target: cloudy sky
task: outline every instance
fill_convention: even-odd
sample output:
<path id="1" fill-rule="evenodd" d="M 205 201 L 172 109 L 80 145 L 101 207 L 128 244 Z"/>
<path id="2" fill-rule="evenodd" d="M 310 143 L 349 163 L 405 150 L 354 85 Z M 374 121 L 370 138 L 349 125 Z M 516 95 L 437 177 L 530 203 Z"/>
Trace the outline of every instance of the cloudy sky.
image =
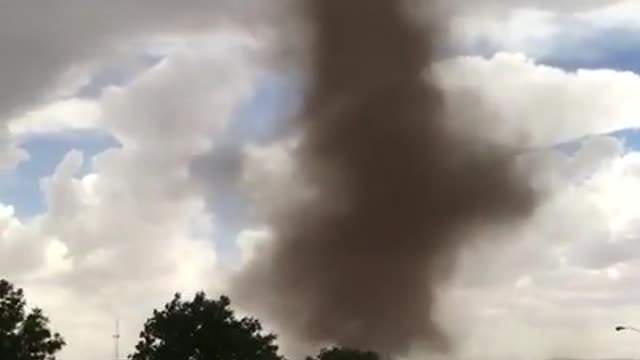
<path id="1" fill-rule="evenodd" d="M 295 73 L 287 63 L 294 56 L 273 40 L 294 44 L 296 20 L 282 16 L 286 0 L 153 0 L 67 0 L 63 2 L 0 0 L 0 274 L 26 290 L 30 305 L 42 307 L 69 343 L 61 359 L 111 358 L 114 320 L 120 318 L 123 350 L 130 351 L 145 318 L 176 291 L 191 293 L 202 288 L 215 295 L 226 290 L 230 273 L 242 267 L 269 234 L 261 220 L 284 203 L 295 168 L 290 157 L 291 144 L 281 130 L 294 115 L 299 99 Z M 442 293 L 438 317 L 457 342 L 459 354 L 489 357 L 533 359 L 542 356 L 640 356 L 638 334 L 612 332 L 616 323 L 640 323 L 640 165 L 640 49 L 640 4 L 635 0 L 473 0 L 449 1 L 451 49 L 434 68 L 444 88 L 452 94 L 468 90 L 477 92 L 496 114 L 495 122 L 479 125 L 497 139 L 523 133 L 543 169 L 538 178 L 552 191 L 532 220 L 509 234 L 493 233 L 463 254 L 454 283 Z"/>

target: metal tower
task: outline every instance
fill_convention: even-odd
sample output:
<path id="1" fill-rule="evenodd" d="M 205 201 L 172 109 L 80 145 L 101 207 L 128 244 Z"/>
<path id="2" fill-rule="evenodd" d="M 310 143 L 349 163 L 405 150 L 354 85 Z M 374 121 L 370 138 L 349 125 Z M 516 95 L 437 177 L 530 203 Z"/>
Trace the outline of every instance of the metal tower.
<path id="1" fill-rule="evenodd" d="M 119 320 L 116 320 L 115 327 L 115 332 L 113 336 L 112 336 L 114 340 L 114 360 L 120 360 L 119 347 L 120 334 L 119 331 Z"/>

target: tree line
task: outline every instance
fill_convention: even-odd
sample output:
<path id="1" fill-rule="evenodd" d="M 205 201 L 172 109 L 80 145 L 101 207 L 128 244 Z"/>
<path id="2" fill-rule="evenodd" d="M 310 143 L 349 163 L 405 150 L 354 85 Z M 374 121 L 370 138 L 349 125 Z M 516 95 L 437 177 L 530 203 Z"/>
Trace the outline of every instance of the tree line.
<path id="1" fill-rule="evenodd" d="M 276 334 L 265 333 L 259 320 L 252 317 L 238 318 L 232 308 L 230 298 L 223 295 L 216 299 L 208 298 L 204 292 L 198 292 L 191 300 L 183 300 L 181 293 L 176 293 L 171 301 L 165 304 L 162 309 L 155 309 L 144 325 L 133 353 L 127 356 L 129 360 L 287 360 L 279 351 Z M 61 334 L 50 329 L 49 320 L 39 308 L 27 309 L 27 304 L 23 290 L 4 279 L 0 279 L 0 360 L 56 360 L 56 355 L 66 346 L 66 342 Z M 376 352 L 340 347 L 323 348 L 319 353 L 313 356 L 309 356 L 304 360 L 382 360 Z"/>

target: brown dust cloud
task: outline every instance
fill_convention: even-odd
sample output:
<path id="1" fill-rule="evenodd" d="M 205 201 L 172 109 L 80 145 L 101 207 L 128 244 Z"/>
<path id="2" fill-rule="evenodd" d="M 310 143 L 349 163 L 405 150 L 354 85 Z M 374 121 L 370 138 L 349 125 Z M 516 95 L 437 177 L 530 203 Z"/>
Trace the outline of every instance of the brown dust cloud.
<path id="1" fill-rule="evenodd" d="M 407 12 L 406 2 L 397 0 L 302 0 L 311 33 L 311 61 L 304 107 L 297 123 L 303 137 L 295 157 L 310 194 L 285 216 L 279 216 L 270 224 L 275 235 L 272 245 L 240 275 L 236 285 L 244 297 L 250 297 L 256 309 L 271 315 L 289 331 L 309 343 L 327 343 L 373 350 L 392 355 L 404 355 L 416 343 L 426 344 L 436 351 L 449 351 L 450 342 L 433 317 L 436 291 L 445 285 L 455 267 L 456 255 L 478 226 L 508 224 L 525 219 L 535 208 L 537 197 L 527 177 L 515 170 L 515 152 L 484 144 L 481 140 L 457 134 L 448 125 L 452 120 L 445 110 L 445 96 L 433 80 L 428 68 L 434 62 L 435 50 L 441 40 L 432 29 L 436 24 L 417 23 Z M 466 115 L 477 110 L 470 104 Z"/>

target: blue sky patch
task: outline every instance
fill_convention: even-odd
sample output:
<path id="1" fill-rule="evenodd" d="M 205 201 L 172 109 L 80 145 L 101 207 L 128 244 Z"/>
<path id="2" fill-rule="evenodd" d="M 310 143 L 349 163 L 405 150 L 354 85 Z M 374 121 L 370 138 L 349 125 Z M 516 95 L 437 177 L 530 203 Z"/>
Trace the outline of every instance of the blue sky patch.
<path id="1" fill-rule="evenodd" d="M 264 144 L 272 142 L 282 137 L 296 112 L 301 101 L 299 89 L 294 81 L 289 77 L 279 74 L 270 73 L 265 75 L 256 82 L 255 90 L 251 96 L 239 104 L 233 114 L 233 118 L 228 127 L 222 135 L 217 147 L 213 149 L 212 154 L 201 160 L 212 162 L 204 166 L 214 169 L 227 169 L 233 171 L 240 171 L 241 163 L 228 165 L 223 162 L 242 162 L 242 149 L 250 144 Z M 212 211 L 216 214 L 217 222 L 222 225 L 214 227 L 214 237 L 216 241 L 217 249 L 223 259 L 233 259 L 237 254 L 235 243 L 235 239 L 238 233 L 245 228 L 248 215 L 248 203 L 244 194 L 226 185 L 209 200 Z M 212 182 L 219 181 L 223 183 L 238 181 L 234 179 L 227 179 L 227 174 L 209 174 Z M 231 174 L 232 178 L 240 174 Z"/>
<path id="2" fill-rule="evenodd" d="M 292 78 L 284 75 L 271 73 L 264 76 L 257 81 L 253 94 L 239 105 L 234 112 L 233 119 L 222 138 L 221 143 L 226 144 L 232 143 L 241 144 L 250 142 L 259 143 L 267 143 L 280 138 L 295 114 L 301 101 L 300 90 Z"/>
<path id="3" fill-rule="evenodd" d="M 46 210 L 43 197 L 40 188 L 40 179 L 52 174 L 58 164 L 68 152 L 74 149 L 83 152 L 86 160 L 109 148 L 118 146 L 118 142 L 108 134 L 94 130 L 80 130 L 61 133 L 48 133 L 29 136 L 22 141 L 21 146 L 30 154 L 30 159 L 20 164 L 13 170 L 0 172 L 0 202 L 13 205 L 19 218 L 26 218 L 39 214 Z M 84 175 L 90 171 L 90 162 L 86 161 L 79 175 Z"/>
<path id="4" fill-rule="evenodd" d="M 578 69 L 607 69 L 640 73 L 640 31 L 634 28 L 626 27 L 597 27 L 589 22 L 581 21 L 569 16 L 562 16 L 558 15 L 552 20 L 560 31 L 545 41 L 554 45 L 547 55 L 537 56 L 533 53 L 524 53 L 535 59 L 537 63 L 556 67 L 569 71 L 574 71 Z M 444 56 L 473 55 L 488 57 L 493 56 L 496 52 L 508 50 L 486 37 L 479 37 L 473 44 L 466 48 L 449 48 L 444 51 Z M 545 39 L 537 39 L 541 41 Z"/>
<path id="5" fill-rule="evenodd" d="M 637 151 L 640 150 L 640 129 L 636 128 L 625 129 L 616 131 L 597 135 L 593 135 L 582 137 L 569 141 L 561 143 L 555 145 L 554 148 L 567 154 L 571 155 L 578 151 L 586 140 L 595 136 L 609 136 L 614 137 L 623 141 L 625 148 L 625 152 Z"/>
<path id="6" fill-rule="evenodd" d="M 640 73 L 640 31 L 624 28 L 609 28 L 601 31 L 593 31 L 576 38 L 569 36 L 558 39 L 556 49 L 551 55 L 538 59 L 538 62 L 571 71 L 579 69 L 607 69 Z"/>

